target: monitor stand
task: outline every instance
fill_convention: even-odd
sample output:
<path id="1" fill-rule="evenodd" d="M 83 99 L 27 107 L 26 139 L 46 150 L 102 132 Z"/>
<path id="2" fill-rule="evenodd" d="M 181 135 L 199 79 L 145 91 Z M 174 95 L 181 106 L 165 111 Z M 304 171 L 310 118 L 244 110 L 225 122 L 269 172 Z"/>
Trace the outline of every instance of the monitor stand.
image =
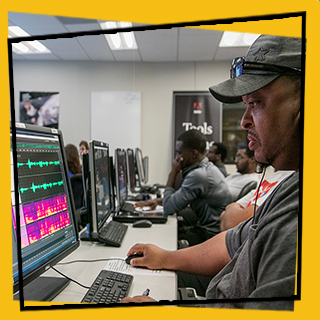
<path id="1" fill-rule="evenodd" d="M 23 290 L 24 300 L 33 301 L 51 301 L 60 293 L 65 289 L 68 284 L 69 284 L 70 280 L 64 278 L 52 277 L 40 276 L 24 287 Z M 14 300 L 20 300 L 18 291 L 14 296 Z"/>
<path id="2" fill-rule="evenodd" d="M 91 232 L 90 234 L 90 228 L 89 223 L 86 228 L 82 230 L 79 236 L 81 241 L 88 241 L 95 242 L 99 242 L 98 235 L 97 233 Z"/>

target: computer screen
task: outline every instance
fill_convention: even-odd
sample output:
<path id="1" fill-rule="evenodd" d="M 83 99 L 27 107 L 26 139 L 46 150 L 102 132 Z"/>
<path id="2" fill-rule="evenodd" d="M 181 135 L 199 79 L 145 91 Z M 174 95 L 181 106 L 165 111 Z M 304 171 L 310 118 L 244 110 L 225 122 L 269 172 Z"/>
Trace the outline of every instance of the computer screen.
<path id="1" fill-rule="evenodd" d="M 129 147 L 126 151 L 126 156 L 127 174 L 128 184 L 131 191 L 132 192 L 134 193 L 137 185 L 136 178 L 136 167 L 135 162 L 134 153 L 133 149 L 129 149 Z"/>
<path id="2" fill-rule="evenodd" d="M 74 206 L 64 150 L 62 134 L 60 130 L 34 126 L 20 123 L 16 123 L 15 129 L 11 128 L 11 196 L 12 210 L 13 276 L 14 292 L 19 291 L 19 272 L 20 272 L 18 255 L 21 254 L 23 286 L 37 278 L 52 265 L 56 263 L 77 248 L 79 244 L 76 221 L 74 215 Z M 18 246 L 17 227 L 20 226 L 21 253 L 17 250 Z"/>
<path id="3" fill-rule="evenodd" d="M 92 204 L 91 202 L 92 218 L 92 232 L 97 233 L 101 227 L 110 215 L 112 211 L 111 190 L 110 175 L 111 175 L 109 159 L 109 146 L 107 143 L 93 140 L 89 142 L 90 168 L 91 192 L 91 196 Z"/>
<path id="4" fill-rule="evenodd" d="M 142 152 L 140 148 L 136 148 L 135 151 L 135 155 L 136 163 L 138 174 L 138 180 L 140 185 L 140 187 L 145 180 L 145 178 L 143 166 L 143 157 Z"/>
<path id="5" fill-rule="evenodd" d="M 122 204 L 124 204 L 127 197 L 127 182 L 126 161 L 126 151 L 123 149 L 117 148 L 115 151 L 115 170 L 116 186 L 116 190 L 117 206 L 121 207 Z"/>

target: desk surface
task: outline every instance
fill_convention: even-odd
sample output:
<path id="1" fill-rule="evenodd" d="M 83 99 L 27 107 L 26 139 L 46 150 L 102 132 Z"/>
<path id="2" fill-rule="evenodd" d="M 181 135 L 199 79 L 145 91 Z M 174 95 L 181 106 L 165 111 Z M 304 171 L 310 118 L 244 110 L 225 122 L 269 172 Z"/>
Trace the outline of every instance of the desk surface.
<path id="1" fill-rule="evenodd" d="M 162 248 L 174 251 L 177 247 L 177 222 L 176 217 L 170 216 L 166 224 L 153 224 L 151 228 L 133 228 L 132 224 L 128 224 L 128 229 L 120 248 L 105 246 L 104 244 L 81 241 L 80 247 L 74 252 L 60 262 L 61 263 L 69 262 L 79 260 L 88 260 L 91 262 L 79 262 L 62 265 L 57 264 L 55 267 L 64 274 L 86 286 L 90 286 L 98 274 L 106 265 L 107 261 L 94 262 L 89 260 L 106 259 L 112 257 L 120 257 L 125 258 L 129 249 L 136 243 L 149 243 L 157 245 Z M 176 300 L 177 296 L 177 278 L 175 272 L 169 275 L 134 275 L 134 279 L 128 296 L 141 295 L 146 288 L 150 288 L 150 296 L 157 300 Z M 81 301 L 87 290 L 72 282 L 52 301 L 61 302 L 69 302 L 76 303 Z M 54 270 L 50 269 L 44 274 L 47 276 L 59 276 Z"/>

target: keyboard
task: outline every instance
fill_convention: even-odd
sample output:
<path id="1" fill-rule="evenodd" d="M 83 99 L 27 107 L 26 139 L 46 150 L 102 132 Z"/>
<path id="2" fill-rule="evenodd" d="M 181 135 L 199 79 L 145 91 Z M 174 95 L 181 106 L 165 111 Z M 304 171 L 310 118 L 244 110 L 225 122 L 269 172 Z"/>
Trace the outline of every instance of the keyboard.
<path id="1" fill-rule="evenodd" d="M 88 303 L 104 303 L 108 304 L 113 303 L 118 303 L 122 299 L 127 296 L 131 286 L 133 280 L 133 276 L 128 274 L 124 274 L 117 272 L 105 270 L 101 270 L 101 271 L 83 298 L 81 302 Z"/>
<path id="2" fill-rule="evenodd" d="M 127 231 L 128 227 L 128 226 L 122 223 L 115 221 L 110 221 L 101 228 L 98 235 L 98 240 L 101 242 L 112 246 L 119 247 L 121 246 L 123 239 Z"/>
<path id="3" fill-rule="evenodd" d="M 121 209 L 119 210 L 126 212 L 134 212 L 135 209 L 133 204 L 128 202 L 124 202 L 121 206 Z"/>

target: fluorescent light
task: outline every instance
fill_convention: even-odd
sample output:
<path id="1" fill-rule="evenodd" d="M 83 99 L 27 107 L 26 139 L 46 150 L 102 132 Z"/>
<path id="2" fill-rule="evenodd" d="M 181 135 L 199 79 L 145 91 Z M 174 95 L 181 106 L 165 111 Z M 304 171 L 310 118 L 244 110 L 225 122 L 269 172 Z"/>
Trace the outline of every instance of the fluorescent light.
<path id="1" fill-rule="evenodd" d="M 122 42 L 120 35 L 117 33 L 115 34 L 111 34 L 109 35 L 113 44 L 115 48 L 116 49 L 120 49 Z"/>
<path id="2" fill-rule="evenodd" d="M 23 54 L 29 53 L 27 54 L 38 53 L 48 53 L 51 51 L 48 49 L 42 44 L 38 41 L 36 40 L 32 40 L 34 41 L 25 41 L 18 43 L 12 43 L 14 53 Z M 31 37 L 31 35 L 29 34 L 21 28 L 17 26 L 9 26 L 9 36 L 10 38 L 19 37 Z"/>
<path id="3" fill-rule="evenodd" d="M 256 40 L 259 35 L 258 33 L 258 35 L 256 34 L 245 33 L 243 37 L 243 41 L 249 46 Z"/>
<path id="4" fill-rule="evenodd" d="M 223 39 L 226 45 L 229 46 L 233 46 L 236 42 L 238 38 L 239 34 L 238 34 L 234 32 L 226 32 L 224 33 L 224 37 Z"/>
<path id="5" fill-rule="evenodd" d="M 133 32 L 118 32 L 114 34 L 105 34 L 105 37 L 108 43 L 111 50 L 130 50 L 137 49 L 137 45 L 134 34 Z M 129 22 L 124 22 L 106 21 L 108 22 L 104 22 L 100 23 L 101 29 L 105 30 L 108 29 L 129 28 L 133 25 Z"/>
<path id="6" fill-rule="evenodd" d="M 38 41 L 34 40 L 35 41 L 28 41 L 28 44 L 40 52 L 46 52 L 44 51 L 49 50 L 47 48 Z"/>
<path id="7" fill-rule="evenodd" d="M 241 33 L 235 32 L 229 32 L 225 31 L 223 35 L 220 42 L 219 47 L 235 47 L 250 46 L 256 39 L 260 34 Z"/>
<path id="8" fill-rule="evenodd" d="M 26 53 L 30 51 L 28 47 L 21 43 L 14 43 L 12 44 L 13 48 L 13 51 L 16 53 Z"/>
<path id="9" fill-rule="evenodd" d="M 124 40 L 128 48 L 133 48 L 135 44 L 135 38 L 133 32 L 127 32 L 122 34 L 124 38 Z M 123 28 L 127 28 L 132 26 L 132 24 L 127 22 L 120 22 L 120 26 Z"/>
<path id="10" fill-rule="evenodd" d="M 9 34 L 11 34 L 13 38 L 14 37 L 27 37 L 31 35 L 29 34 L 19 27 L 17 26 L 9 26 Z"/>

